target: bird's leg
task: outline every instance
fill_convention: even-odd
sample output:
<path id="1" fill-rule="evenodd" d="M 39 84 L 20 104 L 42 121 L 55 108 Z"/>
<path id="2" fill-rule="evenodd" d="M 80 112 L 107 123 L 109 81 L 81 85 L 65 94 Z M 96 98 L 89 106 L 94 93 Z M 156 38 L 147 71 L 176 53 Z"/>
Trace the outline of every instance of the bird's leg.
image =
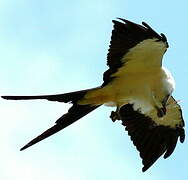
<path id="1" fill-rule="evenodd" d="M 160 108 L 156 106 L 155 107 L 157 110 L 157 116 L 159 117 L 163 117 L 166 113 L 166 108 L 162 107 L 163 108 Z"/>
<path id="2" fill-rule="evenodd" d="M 116 111 L 112 111 L 110 117 L 114 123 L 116 120 L 120 120 L 121 119 L 119 113 L 119 106 L 117 106 Z"/>

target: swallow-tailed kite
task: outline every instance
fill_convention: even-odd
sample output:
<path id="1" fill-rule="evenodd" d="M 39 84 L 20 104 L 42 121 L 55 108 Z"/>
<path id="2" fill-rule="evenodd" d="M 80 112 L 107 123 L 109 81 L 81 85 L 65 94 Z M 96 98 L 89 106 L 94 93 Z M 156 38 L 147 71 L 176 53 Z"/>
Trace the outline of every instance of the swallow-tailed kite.
<path id="1" fill-rule="evenodd" d="M 146 171 L 163 153 L 165 158 L 169 157 L 174 151 L 178 138 L 182 144 L 185 138 L 184 127 L 184 123 L 181 109 L 177 102 L 172 96 L 175 85 L 174 80 L 169 71 L 162 66 L 162 58 L 168 47 L 167 39 L 164 34 L 158 34 L 146 23 L 142 21 L 142 25 L 136 24 L 127 20 L 119 18 L 119 21 L 113 19 L 114 28 L 112 32 L 111 40 L 109 50 L 107 57 L 107 64 L 110 68 L 103 74 L 103 84 L 95 88 L 62 94 L 50 95 L 26 96 L 2 96 L 2 98 L 10 100 L 46 99 L 50 101 L 55 101 L 67 103 L 71 102 L 72 106 L 67 113 L 60 117 L 56 122 L 54 126 L 50 128 L 21 148 L 23 150 L 65 128 L 97 108 L 102 105 L 113 106 L 117 107 L 116 112 L 112 111 L 110 118 L 114 121 L 121 120 L 137 149 L 140 153 L 144 166 L 142 170 Z"/>

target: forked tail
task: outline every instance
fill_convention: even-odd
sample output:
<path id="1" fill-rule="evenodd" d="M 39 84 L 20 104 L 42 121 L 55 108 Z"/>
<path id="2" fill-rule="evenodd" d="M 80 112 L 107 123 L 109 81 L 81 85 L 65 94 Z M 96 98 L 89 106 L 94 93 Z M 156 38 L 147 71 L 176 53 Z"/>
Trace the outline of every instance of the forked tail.
<path id="1" fill-rule="evenodd" d="M 62 94 L 52 95 L 48 95 L 28 96 L 2 96 L 2 98 L 9 100 L 24 100 L 41 99 L 45 99 L 51 101 L 65 102 L 64 103 L 70 102 L 73 104 L 66 114 L 65 114 L 57 120 L 55 125 L 48 129 L 40 135 L 35 138 L 32 140 L 30 142 L 20 149 L 21 151 L 35 144 L 52 135 L 65 128 L 81 118 L 100 106 L 99 104 L 98 106 L 90 104 L 86 105 L 79 105 L 77 102 L 83 98 L 88 91 L 91 91 L 99 88 L 93 88 L 95 89 L 91 89 L 73 92 Z"/>

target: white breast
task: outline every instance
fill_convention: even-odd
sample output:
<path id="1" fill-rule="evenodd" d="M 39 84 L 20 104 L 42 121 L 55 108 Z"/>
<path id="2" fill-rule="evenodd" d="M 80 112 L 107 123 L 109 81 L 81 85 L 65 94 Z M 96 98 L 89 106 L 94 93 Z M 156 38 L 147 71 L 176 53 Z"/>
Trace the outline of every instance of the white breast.
<path id="1" fill-rule="evenodd" d="M 163 75 L 163 84 L 165 85 L 163 85 L 166 89 L 167 93 L 168 91 L 170 95 L 174 90 L 175 88 L 175 81 L 171 73 L 164 67 L 162 67 Z"/>
<path id="2" fill-rule="evenodd" d="M 174 89 L 175 85 L 174 80 L 171 74 L 164 68 L 151 68 L 148 70 L 143 71 L 145 70 L 138 72 L 126 72 L 124 76 L 118 76 L 114 79 L 113 83 L 106 87 L 106 90 L 108 93 L 111 92 L 113 98 L 111 102 L 106 105 L 116 105 L 121 106 L 128 103 L 134 104 L 134 110 L 141 110 L 143 114 L 149 111 L 150 111 L 154 108 L 155 104 L 153 104 L 152 94 L 153 95 L 158 99 L 156 100 L 162 101 L 167 95 L 171 94 Z"/>

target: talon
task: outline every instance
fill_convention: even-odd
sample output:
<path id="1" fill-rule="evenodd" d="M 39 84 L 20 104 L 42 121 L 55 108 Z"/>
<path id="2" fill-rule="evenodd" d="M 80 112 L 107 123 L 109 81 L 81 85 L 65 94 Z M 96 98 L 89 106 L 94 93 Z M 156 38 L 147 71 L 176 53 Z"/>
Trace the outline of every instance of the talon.
<path id="1" fill-rule="evenodd" d="M 157 116 L 159 117 L 163 117 L 166 113 L 166 108 L 164 107 L 162 108 L 157 108 Z"/>
<path id="2" fill-rule="evenodd" d="M 120 117 L 118 113 L 114 111 L 112 111 L 110 117 L 114 123 L 116 120 L 120 120 Z"/>

